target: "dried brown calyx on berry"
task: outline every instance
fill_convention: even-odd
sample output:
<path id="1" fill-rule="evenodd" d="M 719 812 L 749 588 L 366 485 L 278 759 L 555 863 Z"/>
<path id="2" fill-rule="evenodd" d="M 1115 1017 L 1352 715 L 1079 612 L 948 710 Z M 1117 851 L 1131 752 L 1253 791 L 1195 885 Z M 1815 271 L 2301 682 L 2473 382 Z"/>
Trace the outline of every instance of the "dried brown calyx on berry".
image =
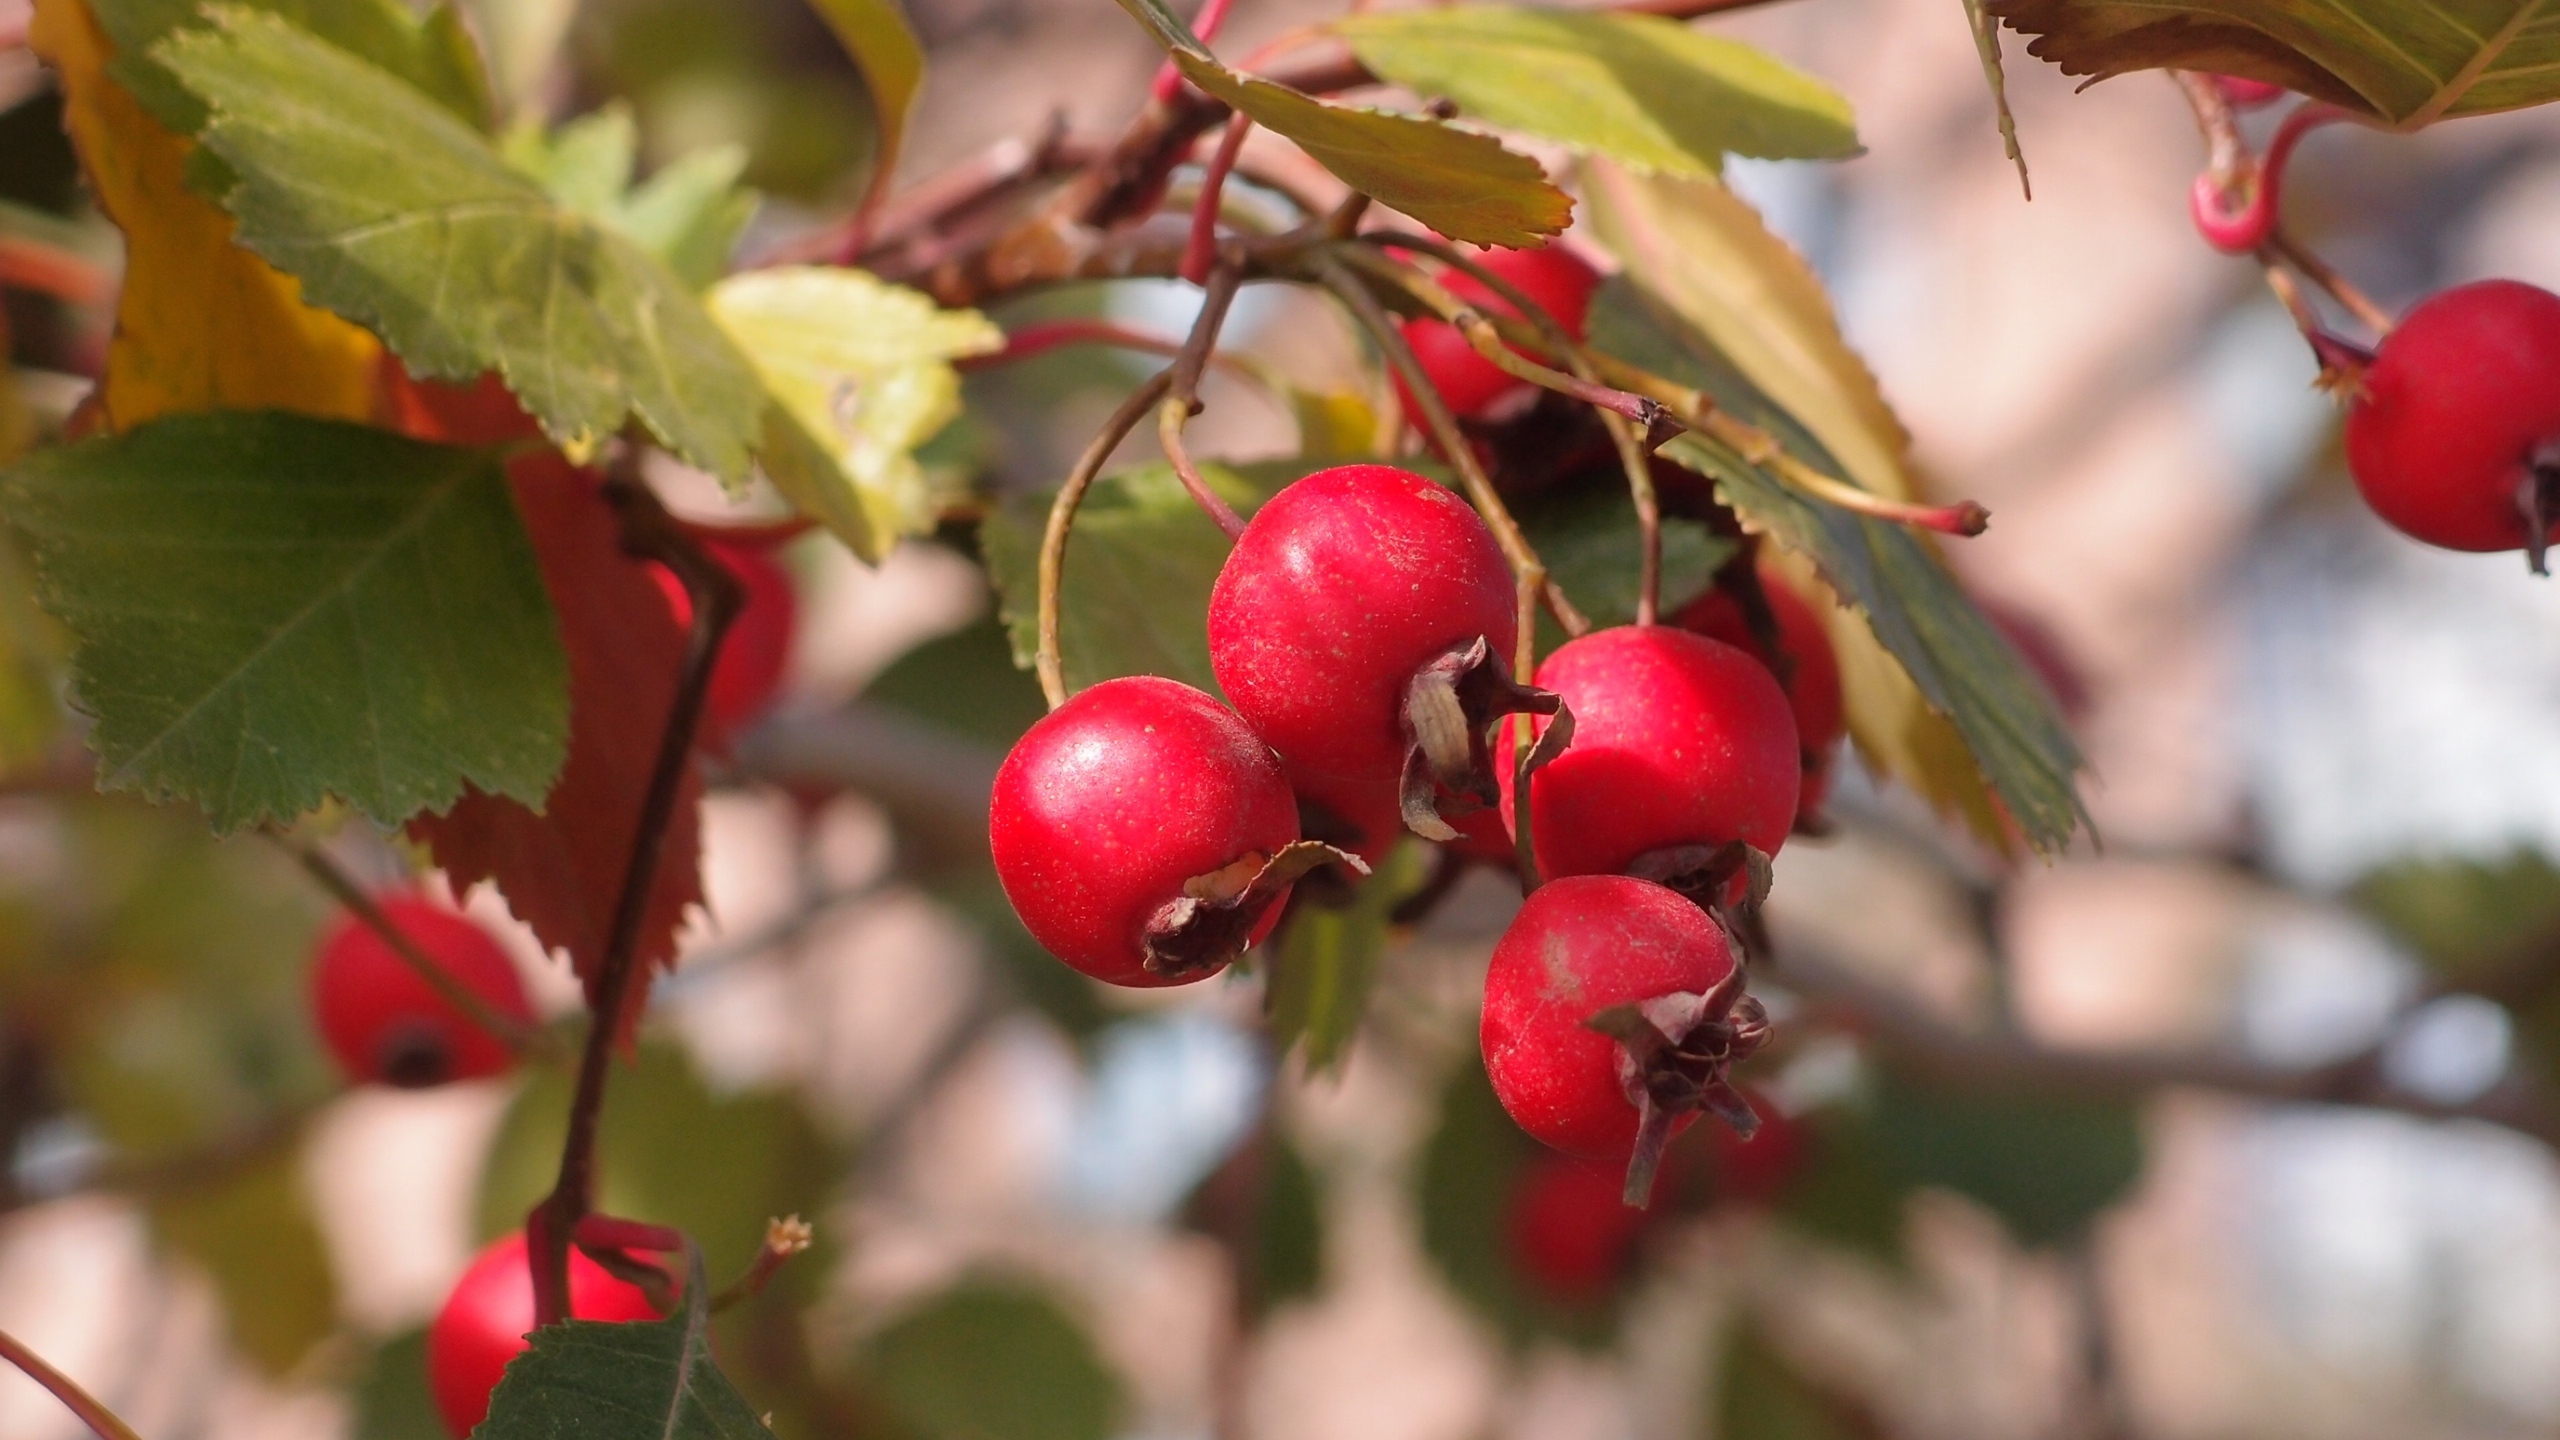
<path id="1" fill-rule="evenodd" d="M 1759 1050 L 1769 1040 L 1770 1022 L 1760 1002 L 1745 991 L 1746 972 L 1738 965 L 1723 982 L 1704 994 L 1675 993 L 1599 1011 L 1585 1024 L 1619 1042 L 1619 1076 L 1629 1101 L 1639 1112 L 1639 1126 L 1626 1175 L 1625 1202 L 1638 1208 L 1648 1203 L 1661 1159 L 1681 1117 L 1700 1110 L 1715 1115 L 1746 1140 L 1759 1130 L 1759 1117 L 1729 1078 L 1732 1066 Z"/>
<path id="2" fill-rule="evenodd" d="M 1264 919 L 1295 883 L 1321 865 L 1336 864 L 1365 877 L 1369 867 L 1356 856 L 1318 840 L 1298 840 L 1267 856 L 1251 851 L 1221 869 L 1186 880 L 1182 895 L 1160 907 L 1144 929 L 1141 942 L 1142 964 L 1148 972 L 1172 981 L 1213 973 L 1236 960 L 1248 946 Z"/>
<path id="3" fill-rule="evenodd" d="M 1487 638 L 1449 647 L 1417 670 L 1408 683 L 1400 720 L 1406 748 L 1400 787 L 1400 806 L 1406 826 L 1429 840 L 1446 841 L 1457 838 L 1449 820 L 1495 807 L 1501 802 L 1491 740 L 1494 724 L 1508 716 L 1527 714 L 1551 717 L 1528 761 L 1532 768 L 1570 744 L 1571 718 L 1558 694 L 1514 681 L 1505 662 L 1493 654 Z"/>

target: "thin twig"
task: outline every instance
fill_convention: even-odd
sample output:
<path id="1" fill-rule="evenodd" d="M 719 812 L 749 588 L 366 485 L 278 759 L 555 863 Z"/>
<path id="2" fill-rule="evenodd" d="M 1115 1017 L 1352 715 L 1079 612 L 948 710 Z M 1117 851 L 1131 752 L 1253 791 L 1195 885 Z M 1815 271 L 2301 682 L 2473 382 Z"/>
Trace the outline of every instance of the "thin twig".
<path id="1" fill-rule="evenodd" d="M 100 305 L 114 294 L 115 282 L 111 271 L 86 257 L 23 235 L 0 234 L 0 288 L 20 289 L 45 294 L 74 305 Z"/>
<path id="2" fill-rule="evenodd" d="M 618 514 L 624 550 L 667 566 L 684 586 L 693 610 L 685 655 L 643 803 L 599 972 L 556 1184 L 527 1218 L 527 1234 L 538 1327 L 568 1317 L 567 1255 L 573 1229 L 592 1207 L 596 1145 L 610 1057 L 623 1026 L 638 968 L 638 949 L 662 851 L 722 640 L 745 600 L 742 584 L 673 519 L 636 474 L 638 450 L 628 448 L 623 468 L 606 482 L 605 497 Z"/>
<path id="3" fill-rule="evenodd" d="M 1203 372 L 1240 284 L 1240 267 L 1224 263 L 1206 277 L 1206 291 L 1192 330 L 1171 370 L 1170 389 L 1158 408 L 1160 444 L 1181 483 L 1197 505 L 1232 541 L 1243 534 L 1246 522 L 1207 483 L 1190 457 L 1182 435 L 1188 420 L 1202 408 L 1197 392 Z"/>
<path id="4" fill-rule="evenodd" d="M 308 874 L 389 946 L 393 953 L 445 1001 L 519 1057 L 556 1055 L 558 1046 L 548 1031 L 502 1012 L 448 971 L 393 922 L 363 885 L 320 847 L 276 831 L 260 832 L 294 858 Z"/>
<path id="5" fill-rule="evenodd" d="M 0 1331 L 0 1359 L 5 1359 L 58 1399 L 101 1440 L 141 1440 L 136 1432 L 110 1409 L 11 1335 Z"/>
<path id="6" fill-rule="evenodd" d="M 1192 215 L 1188 242 L 1179 273 L 1181 278 L 1194 284 L 1206 284 L 1215 259 L 1218 216 L 1226 179 L 1234 168 L 1254 121 L 1240 111 L 1231 117 L 1206 167 Z"/>
<path id="7" fill-rule="evenodd" d="M 2322 258 L 2279 225 L 2269 240 L 2270 248 L 2335 299 L 2378 337 L 2390 334 L 2396 325 L 2390 314 Z"/>
<path id="8" fill-rule="evenodd" d="M 1555 584 L 1488 477 L 1445 404 L 1379 301 L 1332 250 L 1319 250 L 1310 261 L 1318 280 L 1341 299 L 1379 348 L 1388 365 L 1402 380 L 1425 424 L 1451 463 L 1458 469 L 1468 493 L 1522 582 L 1534 585 L 1559 623 L 1573 637 L 1588 633 L 1590 623 Z"/>
<path id="9" fill-rule="evenodd" d="M 1039 560 L 1037 675 L 1049 707 L 1054 710 L 1068 699 L 1060 652 L 1060 587 L 1066 548 L 1076 510 L 1096 476 L 1129 433 L 1164 396 L 1173 381 L 1170 368 L 1147 379 L 1116 410 L 1080 458 L 1053 502 L 1044 533 Z"/>

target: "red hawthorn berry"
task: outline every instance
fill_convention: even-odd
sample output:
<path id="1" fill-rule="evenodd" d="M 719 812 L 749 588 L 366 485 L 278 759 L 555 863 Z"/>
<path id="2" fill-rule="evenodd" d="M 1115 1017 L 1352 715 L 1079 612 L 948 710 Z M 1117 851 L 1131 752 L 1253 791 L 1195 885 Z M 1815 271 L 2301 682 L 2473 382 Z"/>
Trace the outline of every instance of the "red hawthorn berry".
<path id="1" fill-rule="evenodd" d="M 1503 1220 L 1508 1253 L 1514 1270 L 1541 1298 L 1564 1308 L 1585 1308 L 1605 1300 L 1624 1278 L 1649 1216 L 1622 1203 L 1623 1176 L 1590 1162 L 1559 1154 L 1540 1154 L 1515 1177 Z"/>
<path id="2" fill-rule="evenodd" d="M 752 723 L 770 707 L 783 686 L 798 628 L 798 596 L 788 571 L 763 547 L 704 541 L 703 548 L 741 583 L 746 600 L 725 635 L 710 678 L 704 713 L 708 735 L 717 743 Z M 650 567 L 680 628 L 690 627 L 693 614 L 690 597 L 680 579 L 663 565 Z"/>
<path id="3" fill-rule="evenodd" d="M 1747 652 L 1781 679 L 1795 720 L 1802 766 L 1797 818 L 1803 822 L 1817 818 L 1827 791 L 1830 766 L 1845 730 L 1845 713 L 1839 664 L 1823 620 L 1807 600 L 1766 565 L 1758 567 L 1759 588 L 1766 599 L 1775 626 L 1778 654 L 1769 654 L 1750 625 L 1739 600 L 1721 588 L 1711 590 L 1678 613 L 1675 624 Z"/>
<path id="4" fill-rule="evenodd" d="M 457 1282 L 428 1329 L 427 1376 L 439 1412 L 450 1434 L 462 1440 L 486 1417 L 491 1395 L 510 1360 L 530 1347 L 527 1337 L 534 1327 L 535 1303 L 524 1234 L 519 1230 L 481 1250 Z M 584 1320 L 624 1322 L 660 1319 L 644 1292 L 573 1248 L 568 1256 L 571 1317 Z"/>
<path id="5" fill-rule="evenodd" d="M 1505 1109 L 1530 1135 L 1557 1149 L 1593 1160 L 1629 1163 L 1629 1193 L 1644 1194 L 1662 1146 L 1703 1108 L 1712 1108 L 1744 1130 L 1756 1124 L 1749 1107 L 1728 1084 L 1727 1068 L 1765 1040 L 1766 1022 L 1756 1002 L 1742 993 L 1742 973 L 1724 927 L 1692 901 L 1658 884 L 1623 876 L 1579 876 L 1552 881 L 1532 892 L 1494 949 L 1486 982 L 1480 1037 L 1488 1076 Z"/>
<path id="6" fill-rule="evenodd" d="M 1680 853 L 1743 842 L 1769 856 L 1778 853 L 1798 813 L 1802 753 L 1787 696 L 1764 666 L 1741 649 L 1673 627 L 1656 625 L 1598 630 L 1558 648 L 1538 669 L 1536 686 L 1559 694 L 1575 719 L 1569 748 L 1534 773 L 1531 793 L 1535 859 L 1542 877 L 1625 873 L 1636 867 L 1671 877 L 1693 868 Z M 1513 778 L 1514 725 L 1497 726 L 1496 767 L 1506 820 L 1517 834 Z"/>
<path id="7" fill-rule="evenodd" d="M 990 830 L 994 861 L 1005 892 L 1033 937 L 1067 964 L 1098 979 L 1123 986 L 1150 987 L 1186 983 L 1216 973 L 1275 924 L 1290 880 L 1306 868 L 1300 834 L 1295 800 L 1271 750 L 1235 715 L 1208 695 L 1167 678 L 1144 676 L 1109 680 L 1085 690 L 1034 725 L 1006 756 L 993 787 Z"/>
<path id="8" fill-rule="evenodd" d="M 357 1082 L 416 1088 L 504 1073 L 514 1063 L 510 1049 L 437 991 L 361 918 L 347 913 L 325 933 L 316 950 L 310 976 L 310 1004 L 320 1037 L 346 1074 Z M 421 897 L 396 895 L 376 900 L 384 916 L 423 953 L 495 1011 L 531 1024 L 533 1016 L 520 976 L 498 941 L 472 920 Z"/>
<path id="9" fill-rule="evenodd" d="M 1512 376 L 1478 353 L 1454 324 L 1439 319 L 1414 318 L 1403 322 L 1401 332 L 1424 372 L 1455 417 L 1464 420 L 1494 420 L 1533 396 L 1538 387 Z M 1589 302 L 1603 280 L 1596 270 L 1561 245 L 1533 249 L 1480 251 L 1473 259 L 1509 283 L 1550 314 L 1575 340 L 1583 339 Z M 1450 268 L 1439 275 L 1441 285 L 1456 297 L 1489 314 L 1516 315 L 1518 311 L 1486 285 L 1462 271 Z M 1420 413 L 1398 377 L 1399 395 L 1410 415 Z"/>
<path id="10" fill-rule="evenodd" d="M 2544 547 L 2560 535 L 2560 296 L 2518 281 L 2490 280 L 2449 288 L 2419 303 L 2383 341 L 2361 376 L 2344 424 L 2348 465 L 2365 500 L 2383 520 L 2416 539 L 2454 550 L 2491 551 L 2527 548 L 2538 573 Z"/>
<path id="11" fill-rule="evenodd" d="M 1484 805 L 1493 800 L 1481 733 L 1492 716 L 1523 704 L 1508 675 L 1517 622 L 1511 575 L 1493 535 L 1480 517 L 1452 492 L 1408 471 L 1382 465 L 1352 465 L 1316 472 L 1288 486 L 1257 512 L 1220 570 L 1208 611 L 1208 643 L 1216 678 L 1238 713 L 1279 755 L 1294 786 L 1354 821 L 1397 804 L 1411 762 L 1429 766 L 1418 783 L 1462 790 Z M 1450 743 L 1435 752 L 1416 733 L 1411 712 L 1416 684 L 1446 684 L 1465 715 Z"/>

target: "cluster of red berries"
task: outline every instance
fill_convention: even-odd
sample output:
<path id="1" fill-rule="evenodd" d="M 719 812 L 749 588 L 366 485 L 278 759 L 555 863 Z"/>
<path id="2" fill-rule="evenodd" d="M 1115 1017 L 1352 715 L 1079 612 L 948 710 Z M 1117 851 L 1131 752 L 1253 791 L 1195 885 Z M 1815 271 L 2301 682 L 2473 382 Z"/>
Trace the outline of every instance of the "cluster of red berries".
<path id="1" fill-rule="evenodd" d="M 1819 793 L 1842 720 L 1837 666 L 1816 614 L 1781 584 L 1746 574 L 1665 625 L 1613 627 L 1567 642 L 1523 685 L 1510 671 L 1520 623 L 1513 577 L 1492 531 L 1455 493 L 1417 474 L 1379 464 L 1311 473 L 1264 504 L 1238 539 L 1213 588 L 1206 625 L 1212 668 L 1228 704 L 1168 678 L 1114 678 L 1072 697 L 1023 735 L 999 770 L 991 805 L 991 849 L 1006 893 L 1031 934 L 1070 966 L 1112 984 L 1160 987 L 1215 975 L 1271 931 L 1294 881 L 1329 860 L 1364 869 L 1405 829 L 1479 853 L 1526 830 L 1538 886 L 1494 952 L 1483 1012 L 1484 1061 L 1504 1104 L 1529 1133 L 1568 1152 L 1628 1165 L 1628 1196 L 1640 1201 L 1662 1146 L 1701 1109 L 1714 1109 L 1747 1132 L 1755 1120 L 1725 1074 L 1766 1037 L 1765 1019 L 1744 990 L 1732 918 L 1765 884 L 1766 864 Z M 1474 416 L 1502 407 L 1513 381 L 1436 321 L 1414 321 L 1407 334 L 1452 402 Z M 1519 284 L 1577 330 L 1590 287 L 1552 266 L 1532 274 L 1513 264 Z"/>

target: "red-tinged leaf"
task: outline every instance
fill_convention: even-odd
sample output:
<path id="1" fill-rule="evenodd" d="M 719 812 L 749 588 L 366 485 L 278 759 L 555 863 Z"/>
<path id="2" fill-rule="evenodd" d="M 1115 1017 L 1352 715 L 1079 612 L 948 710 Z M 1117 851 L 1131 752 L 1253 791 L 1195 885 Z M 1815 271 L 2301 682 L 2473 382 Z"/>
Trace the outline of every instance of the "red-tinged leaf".
<path id="1" fill-rule="evenodd" d="M 513 469 L 516 497 L 560 619 L 571 676 L 571 733 L 566 764 L 540 815 L 516 802 L 470 791 L 447 815 L 418 817 L 408 826 L 459 886 L 490 880 L 546 945 L 565 950 L 592 993 L 682 658 L 683 638 L 647 566 L 621 550 L 616 522 L 592 475 L 551 452 L 518 460 Z M 689 766 L 664 845 L 638 948 L 643 967 L 671 962 L 685 910 L 701 900 L 698 824 L 703 782 Z M 636 985 L 622 1026 L 634 1021 L 647 988 Z"/>

